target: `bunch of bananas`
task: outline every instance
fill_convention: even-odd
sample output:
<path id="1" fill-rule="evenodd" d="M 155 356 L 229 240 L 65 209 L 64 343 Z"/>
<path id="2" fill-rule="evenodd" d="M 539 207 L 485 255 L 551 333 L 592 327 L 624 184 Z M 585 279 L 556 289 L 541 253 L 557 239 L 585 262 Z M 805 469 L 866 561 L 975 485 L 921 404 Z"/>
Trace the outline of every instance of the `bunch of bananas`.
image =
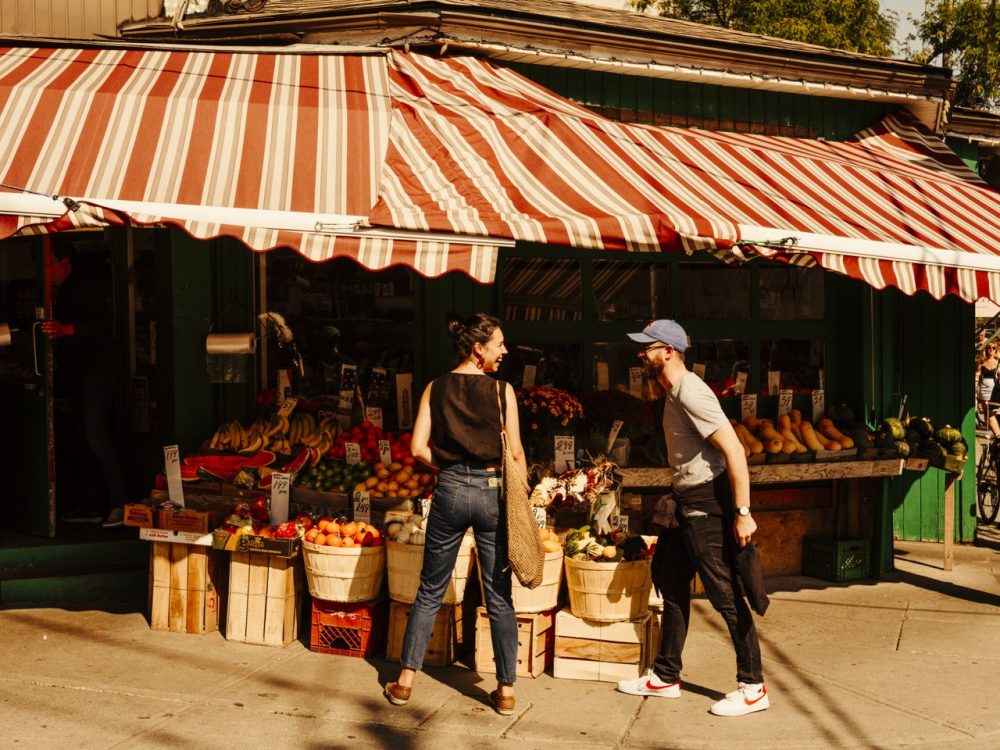
<path id="1" fill-rule="evenodd" d="M 209 448 L 213 450 L 228 450 L 251 455 L 264 449 L 283 454 L 291 454 L 293 445 L 302 445 L 318 455 L 324 455 L 329 451 L 340 428 L 336 417 L 327 417 L 317 423 L 312 414 L 302 413 L 291 418 L 274 415 L 267 419 L 258 419 L 245 429 L 237 420 L 219 426 L 209 442 Z"/>

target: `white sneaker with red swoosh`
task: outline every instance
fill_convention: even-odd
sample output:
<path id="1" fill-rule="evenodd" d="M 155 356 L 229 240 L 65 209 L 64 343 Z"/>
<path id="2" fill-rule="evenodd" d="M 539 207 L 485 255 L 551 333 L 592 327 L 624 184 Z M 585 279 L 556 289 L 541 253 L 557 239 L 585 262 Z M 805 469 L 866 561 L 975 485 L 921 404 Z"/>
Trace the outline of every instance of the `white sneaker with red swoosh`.
<path id="1" fill-rule="evenodd" d="M 750 713 L 764 710 L 769 708 L 769 699 L 764 683 L 751 684 L 739 682 L 737 690 L 727 694 L 724 698 L 711 706 L 710 713 L 719 716 L 740 716 Z"/>
<path id="2" fill-rule="evenodd" d="M 680 681 L 664 682 L 650 670 L 647 674 L 634 679 L 618 681 L 617 691 L 632 695 L 668 698 L 681 698 L 681 685 Z"/>

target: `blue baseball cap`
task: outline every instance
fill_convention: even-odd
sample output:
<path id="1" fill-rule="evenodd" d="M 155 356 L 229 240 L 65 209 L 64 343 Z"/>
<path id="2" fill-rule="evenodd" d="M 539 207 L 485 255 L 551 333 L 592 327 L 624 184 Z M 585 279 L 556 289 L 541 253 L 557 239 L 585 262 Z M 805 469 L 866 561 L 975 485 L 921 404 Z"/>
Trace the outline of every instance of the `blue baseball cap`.
<path id="1" fill-rule="evenodd" d="M 630 339 L 636 342 L 646 344 L 657 342 L 667 344 L 677 351 L 683 353 L 689 346 L 688 336 L 684 330 L 675 320 L 660 319 L 649 323 L 641 332 L 627 334 Z"/>

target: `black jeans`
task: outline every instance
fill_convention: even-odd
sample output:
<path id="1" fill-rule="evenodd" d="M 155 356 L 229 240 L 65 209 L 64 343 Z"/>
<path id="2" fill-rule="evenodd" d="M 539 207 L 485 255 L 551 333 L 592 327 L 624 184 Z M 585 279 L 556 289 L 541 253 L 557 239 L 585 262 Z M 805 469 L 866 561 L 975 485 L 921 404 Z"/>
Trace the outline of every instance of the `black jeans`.
<path id="1" fill-rule="evenodd" d="M 684 517 L 682 505 L 678 510 L 679 528 L 663 529 L 658 540 L 656 582 L 664 598 L 660 649 L 652 670 L 662 680 L 670 682 L 679 681 L 682 667 L 681 655 L 685 644 L 690 615 L 690 597 L 691 583 L 696 571 L 700 577 L 710 602 L 726 623 L 736 654 L 738 682 L 759 683 L 763 681 L 759 641 L 751 612 L 744 598 L 736 575 L 734 560 L 737 547 L 733 532 L 734 518 L 726 473 L 714 482 L 717 502 L 706 512 L 704 503 L 697 503 L 699 509 Z"/>

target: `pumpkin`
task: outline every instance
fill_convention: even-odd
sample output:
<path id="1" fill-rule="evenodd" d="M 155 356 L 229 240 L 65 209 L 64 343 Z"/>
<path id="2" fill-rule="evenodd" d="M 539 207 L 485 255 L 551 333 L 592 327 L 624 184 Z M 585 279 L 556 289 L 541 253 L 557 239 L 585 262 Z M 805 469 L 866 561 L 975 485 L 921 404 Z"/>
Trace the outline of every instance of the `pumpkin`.
<path id="1" fill-rule="evenodd" d="M 937 430 L 935 433 L 935 437 L 939 443 L 949 446 L 961 440 L 962 436 L 961 432 L 957 429 L 949 425 L 945 425 Z"/>

